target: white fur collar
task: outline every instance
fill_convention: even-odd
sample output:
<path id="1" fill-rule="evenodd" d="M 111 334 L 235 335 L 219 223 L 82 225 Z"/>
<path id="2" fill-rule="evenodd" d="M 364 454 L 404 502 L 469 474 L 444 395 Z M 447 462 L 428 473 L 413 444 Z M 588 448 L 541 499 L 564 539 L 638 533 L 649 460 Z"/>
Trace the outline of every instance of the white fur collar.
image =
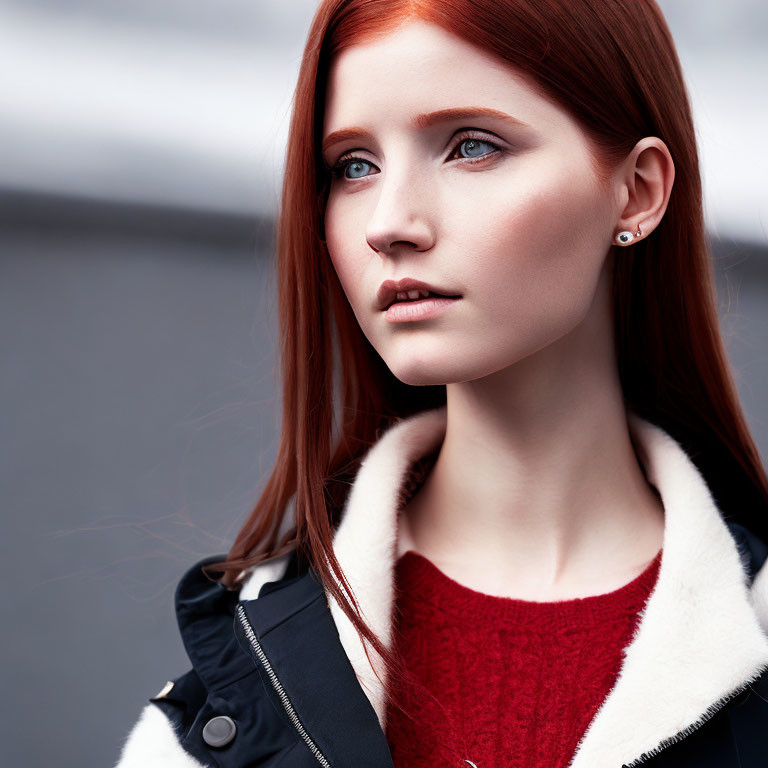
<path id="1" fill-rule="evenodd" d="M 616 683 L 581 740 L 569 768 L 612 768 L 632 761 L 697 722 L 714 703 L 757 676 L 768 664 L 768 565 L 761 568 L 751 590 L 734 541 L 700 473 L 680 445 L 662 429 L 629 412 L 629 425 L 649 481 L 659 490 L 665 510 L 663 553 L 657 583 L 649 598 Z M 445 434 L 446 406 L 405 418 L 388 429 L 365 455 L 352 487 L 333 544 L 337 558 L 357 598 L 365 620 L 389 648 L 398 537 L 398 510 L 401 491 L 413 462 L 435 449 Z M 328 601 L 343 647 L 384 729 L 385 723 L 384 689 L 374 675 L 356 630 L 331 595 Z M 254 569 L 239 594 L 243 600 L 256 598 L 263 583 L 279 578 L 287 562 L 285 557 Z M 373 649 L 368 649 L 375 663 L 379 660 Z M 384 680 L 383 670 L 377 662 L 377 670 Z"/>
<path id="2" fill-rule="evenodd" d="M 580 742 L 569 768 L 613 768 L 628 763 L 706 717 L 709 707 L 755 677 L 768 665 L 768 563 L 763 566 L 750 588 L 734 542 L 701 475 L 678 443 L 656 426 L 630 413 L 629 425 L 648 479 L 659 490 L 665 509 L 663 552 L 657 583 L 650 596 L 616 682 Z M 446 411 L 444 407 L 420 413 L 392 426 L 367 453 L 358 472 L 333 541 L 334 552 L 356 596 L 365 619 L 382 640 L 389 646 L 395 561 L 398 550 L 398 509 L 400 494 L 411 464 L 437 447 L 445 432 Z M 200 768 L 200 764 L 182 749 L 168 719 L 152 704 L 148 704 L 124 745 L 117 768 Z M 384 729 L 385 719 L 383 688 L 374 675 L 353 625 L 329 594 L 329 606 L 347 656 Z M 263 584 L 283 576 L 289 555 L 253 568 L 239 594 L 241 600 L 256 599 Z M 375 662 L 379 657 L 369 648 Z"/>

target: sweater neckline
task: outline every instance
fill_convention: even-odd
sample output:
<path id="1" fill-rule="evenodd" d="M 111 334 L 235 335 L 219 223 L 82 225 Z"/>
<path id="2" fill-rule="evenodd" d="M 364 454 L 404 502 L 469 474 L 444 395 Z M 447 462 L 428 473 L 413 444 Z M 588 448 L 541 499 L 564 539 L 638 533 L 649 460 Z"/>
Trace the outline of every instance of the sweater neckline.
<path id="1" fill-rule="evenodd" d="M 556 601 L 534 601 L 488 594 L 474 590 L 452 579 L 430 560 L 417 552 L 409 550 L 402 554 L 396 563 L 396 575 L 398 586 L 398 601 L 405 602 L 427 603 L 436 608 L 465 619 L 513 620 L 517 622 L 524 618 L 528 623 L 537 621 L 566 620 L 581 623 L 600 623 L 619 614 L 640 611 L 656 583 L 663 552 L 663 548 L 639 575 L 619 588 L 602 594 Z"/>

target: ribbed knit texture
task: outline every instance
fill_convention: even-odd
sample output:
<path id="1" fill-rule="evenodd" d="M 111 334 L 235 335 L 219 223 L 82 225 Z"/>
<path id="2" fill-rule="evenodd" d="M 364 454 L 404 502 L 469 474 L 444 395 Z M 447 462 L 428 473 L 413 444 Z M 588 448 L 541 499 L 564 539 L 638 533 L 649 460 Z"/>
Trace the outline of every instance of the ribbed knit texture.
<path id="1" fill-rule="evenodd" d="M 410 672 L 427 690 L 420 690 L 418 685 L 396 683 L 398 691 L 423 721 L 414 725 L 395 708 L 389 707 L 386 732 L 395 768 L 467 768 L 469 759 L 479 768 L 563 768 L 570 763 L 578 743 L 618 676 L 625 646 L 631 641 L 641 611 L 656 581 L 662 553 L 637 578 L 611 593 L 564 601 L 536 602 L 489 595 L 467 588 L 447 576 L 426 558 L 409 550 L 396 562 L 396 595 L 393 636 Z"/>

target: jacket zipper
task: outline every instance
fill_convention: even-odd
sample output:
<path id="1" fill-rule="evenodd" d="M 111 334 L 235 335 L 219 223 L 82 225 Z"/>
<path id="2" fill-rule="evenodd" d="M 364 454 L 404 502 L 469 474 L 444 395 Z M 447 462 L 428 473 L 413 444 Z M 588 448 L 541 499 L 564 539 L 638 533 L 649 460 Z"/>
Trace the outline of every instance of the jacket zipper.
<path id="1" fill-rule="evenodd" d="M 325 768 L 331 768 L 330 763 L 306 731 L 260 644 L 242 606 L 238 603 L 237 610 L 238 616 L 247 638 L 268 675 L 271 682 L 281 701 L 286 712 L 300 735 L 319 763 Z M 685 739 L 705 724 L 730 701 L 748 688 L 750 684 L 768 670 L 768 666 L 761 668 L 758 675 L 732 691 L 709 707 L 704 716 L 696 723 L 689 726 L 629 763 L 623 764 L 621 768 L 633 768 L 645 764 L 667 748 Z"/>
<path id="2" fill-rule="evenodd" d="M 248 640 L 270 679 L 272 685 L 280 699 L 286 712 L 300 735 L 320 764 L 325 768 L 331 768 L 330 763 L 309 735 L 300 720 L 288 696 L 273 669 L 257 638 L 252 626 L 249 621 L 241 604 L 237 604 L 238 617 Z"/>
<path id="3" fill-rule="evenodd" d="M 635 768 L 648 762 L 669 747 L 685 739 L 706 723 L 729 702 L 745 690 L 767 670 L 768 665 L 760 669 L 758 676 L 746 682 L 709 707 L 702 719 L 679 732 L 655 748 L 641 755 L 630 763 L 623 764 L 621 768 Z"/>

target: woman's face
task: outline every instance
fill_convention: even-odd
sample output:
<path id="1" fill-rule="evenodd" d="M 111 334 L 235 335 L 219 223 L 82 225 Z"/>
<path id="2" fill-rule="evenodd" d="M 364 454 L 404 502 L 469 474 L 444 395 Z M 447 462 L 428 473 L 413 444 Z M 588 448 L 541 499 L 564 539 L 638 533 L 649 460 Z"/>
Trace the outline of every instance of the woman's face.
<path id="1" fill-rule="evenodd" d="M 583 131 L 568 114 L 539 95 L 502 61 L 432 24 L 411 20 L 389 36 L 339 52 L 332 64 L 325 110 L 323 156 L 327 166 L 336 166 L 324 218 L 329 255 L 362 331 L 398 379 L 413 386 L 476 380 L 522 360 L 567 334 L 584 319 L 594 299 L 620 208 L 611 189 L 600 185 L 590 164 L 590 151 Z M 377 294 L 383 281 L 410 277 L 424 282 L 446 295 L 461 295 L 431 317 L 396 323 L 379 305 Z"/>

